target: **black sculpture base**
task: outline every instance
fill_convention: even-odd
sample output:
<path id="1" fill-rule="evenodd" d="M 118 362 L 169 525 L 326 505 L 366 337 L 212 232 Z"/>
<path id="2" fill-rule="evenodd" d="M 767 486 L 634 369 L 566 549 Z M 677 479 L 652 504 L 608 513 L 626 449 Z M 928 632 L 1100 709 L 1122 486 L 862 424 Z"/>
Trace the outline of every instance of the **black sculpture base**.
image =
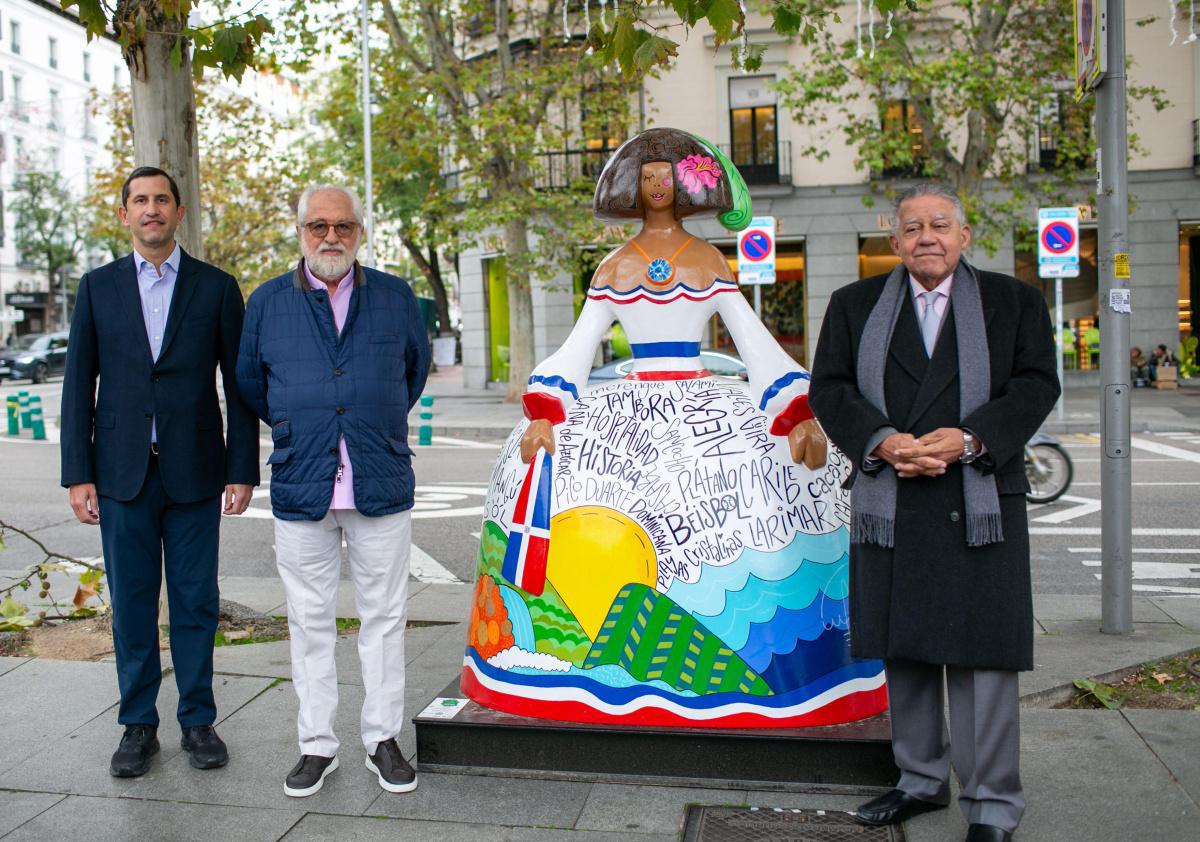
<path id="1" fill-rule="evenodd" d="M 427 708 L 415 717 L 418 770 L 428 772 L 689 785 L 806 791 L 842 791 L 892 787 L 899 778 L 890 746 L 890 726 L 886 715 L 844 725 L 779 730 L 679 728 L 585 724 L 535 719 L 494 711 L 469 700 L 450 718 L 426 715 Z M 464 699 L 457 677 L 438 697 Z"/>

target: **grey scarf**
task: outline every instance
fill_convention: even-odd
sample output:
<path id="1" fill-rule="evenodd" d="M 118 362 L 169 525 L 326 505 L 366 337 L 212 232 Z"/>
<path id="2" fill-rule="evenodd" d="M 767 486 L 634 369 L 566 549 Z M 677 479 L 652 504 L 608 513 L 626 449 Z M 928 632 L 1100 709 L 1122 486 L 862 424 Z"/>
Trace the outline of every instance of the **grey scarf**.
<path id="1" fill-rule="evenodd" d="M 990 398 L 990 362 L 977 273 L 961 258 L 954 275 L 951 306 L 957 337 L 961 418 L 965 418 Z M 906 268 L 901 263 L 889 275 L 883 292 L 868 318 L 859 346 L 857 373 L 859 390 L 868 401 L 886 415 L 884 377 L 887 355 L 904 299 L 911 292 Z M 852 487 L 852 542 L 873 543 L 887 548 L 893 547 L 898 477 L 894 470 L 884 469 L 873 475 L 860 473 Z M 967 546 L 978 546 L 1004 541 L 998 493 L 994 477 L 964 467 L 962 474 L 966 515 Z"/>

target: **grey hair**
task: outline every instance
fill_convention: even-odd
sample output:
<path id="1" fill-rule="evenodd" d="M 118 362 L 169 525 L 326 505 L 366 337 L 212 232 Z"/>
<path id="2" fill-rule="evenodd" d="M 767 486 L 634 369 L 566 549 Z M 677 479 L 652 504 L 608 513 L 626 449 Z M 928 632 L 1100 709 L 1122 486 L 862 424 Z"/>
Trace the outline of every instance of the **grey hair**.
<path id="1" fill-rule="evenodd" d="M 959 196 L 955 190 L 947 185 L 937 182 L 923 182 L 908 188 L 897 196 L 893 205 L 893 232 L 898 234 L 901 228 L 900 213 L 901 206 L 904 202 L 924 196 L 934 196 L 946 199 L 953 204 L 957 221 L 961 226 L 967 223 L 965 208 Z"/>
<path id="2" fill-rule="evenodd" d="M 362 205 L 356 193 L 351 189 L 343 185 L 327 183 L 311 186 L 304 190 L 299 199 L 297 209 L 297 226 L 303 226 L 307 220 L 308 205 L 312 196 L 320 192 L 330 191 L 341 193 L 347 197 L 351 203 L 355 220 L 361 229 L 364 225 L 364 215 Z"/>

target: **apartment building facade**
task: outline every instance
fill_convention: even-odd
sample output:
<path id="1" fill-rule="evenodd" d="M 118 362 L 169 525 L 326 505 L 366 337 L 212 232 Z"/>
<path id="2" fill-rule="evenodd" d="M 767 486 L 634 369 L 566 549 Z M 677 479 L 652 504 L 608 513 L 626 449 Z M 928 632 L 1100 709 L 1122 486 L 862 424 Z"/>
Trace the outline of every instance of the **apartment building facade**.
<path id="1" fill-rule="evenodd" d="M 766 50 L 761 68 L 748 75 L 734 66 L 729 46 L 716 46 L 711 36 L 695 33 L 680 45 L 680 54 L 670 70 L 646 81 L 637 96 L 640 127 L 670 126 L 692 131 L 720 145 L 736 163 L 750 185 L 755 215 L 777 218 L 777 283 L 763 290 L 763 321 L 796 360 L 809 364 L 830 294 L 841 286 L 889 269 L 896 262 L 887 240 L 891 207 L 863 203 L 871 191 L 867 174 L 855 166 L 855 154 L 836 130 L 820 138 L 796 121 L 773 87 L 804 55 L 804 48 L 775 35 L 764 20 L 751 20 L 750 38 Z M 1200 42 L 1186 42 L 1186 32 L 1173 46 L 1169 20 L 1145 16 L 1130 3 L 1128 37 L 1131 83 L 1158 86 L 1171 107 L 1155 113 L 1148 100 L 1133 101 L 1131 119 L 1145 153 L 1130 160 L 1130 192 L 1134 200 L 1128 229 L 1133 279 L 1132 343 L 1148 350 L 1161 342 L 1174 349 L 1181 337 L 1200 329 Z M 506 379 L 507 313 L 503 255 L 470 248 L 459 254 L 463 373 L 467 384 L 475 387 Z M 1064 319 L 1080 345 L 1070 364 L 1086 368 L 1092 362 L 1084 337 L 1091 337 L 1100 312 L 1097 290 L 1095 222 L 1085 206 L 1081 245 L 1082 277 L 1066 281 Z M 535 357 L 539 360 L 555 350 L 569 332 L 577 314 L 580 288 L 589 278 L 566 269 L 554 282 L 533 288 Z M 1041 287 L 1052 307 L 1053 285 L 1036 278 L 1036 256 L 1015 250 L 1007 233 L 995 254 L 975 248 L 968 257 L 977 267 L 1010 273 Z M 688 226 L 733 258 L 737 239 L 709 219 Z M 826 142 L 829 156 L 817 163 L 799 151 L 814 142 Z M 721 325 L 714 320 L 706 343 L 718 348 L 730 344 Z M 1031 138 L 1031 162 L 1047 151 Z M 1081 183 L 1079 204 L 1086 203 L 1087 185 Z M 582 145 L 579 154 L 606 154 Z M 842 19 L 852 26 L 852 5 Z"/>
<path id="2" fill-rule="evenodd" d="M 128 74 L 118 43 L 108 36 L 89 41 L 76 15 L 47 0 L 0 0 L 0 311 L 19 312 L 21 321 L 0 321 L 0 346 L 11 337 L 60 329 L 63 323 L 62 286 L 51 289 L 46 273 L 16 248 L 12 185 L 22 172 L 58 172 L 73 194 L 82 196 L 96 168 L 109 165 L 106 144 L 112 129 L 103 116 L 89 108 L 93 90 L 102 93 L 128 86 Z M 81 255 L 83 266 L 101 259 L 102 255 Z"/>

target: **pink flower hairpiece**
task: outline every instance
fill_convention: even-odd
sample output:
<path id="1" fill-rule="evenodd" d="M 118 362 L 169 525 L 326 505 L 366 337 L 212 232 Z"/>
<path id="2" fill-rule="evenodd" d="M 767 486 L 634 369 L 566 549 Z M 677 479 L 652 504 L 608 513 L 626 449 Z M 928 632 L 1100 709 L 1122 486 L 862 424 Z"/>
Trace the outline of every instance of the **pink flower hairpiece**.
<path id="1" fill-rule="evenodd" d="M 710 157 L 692 153 L 680 161 L 676 166 L 678 175 L 688 193 L 693 194 L 700 193 L 717 185 L 722 174 L 722 170 L 719 164 Z"/>

